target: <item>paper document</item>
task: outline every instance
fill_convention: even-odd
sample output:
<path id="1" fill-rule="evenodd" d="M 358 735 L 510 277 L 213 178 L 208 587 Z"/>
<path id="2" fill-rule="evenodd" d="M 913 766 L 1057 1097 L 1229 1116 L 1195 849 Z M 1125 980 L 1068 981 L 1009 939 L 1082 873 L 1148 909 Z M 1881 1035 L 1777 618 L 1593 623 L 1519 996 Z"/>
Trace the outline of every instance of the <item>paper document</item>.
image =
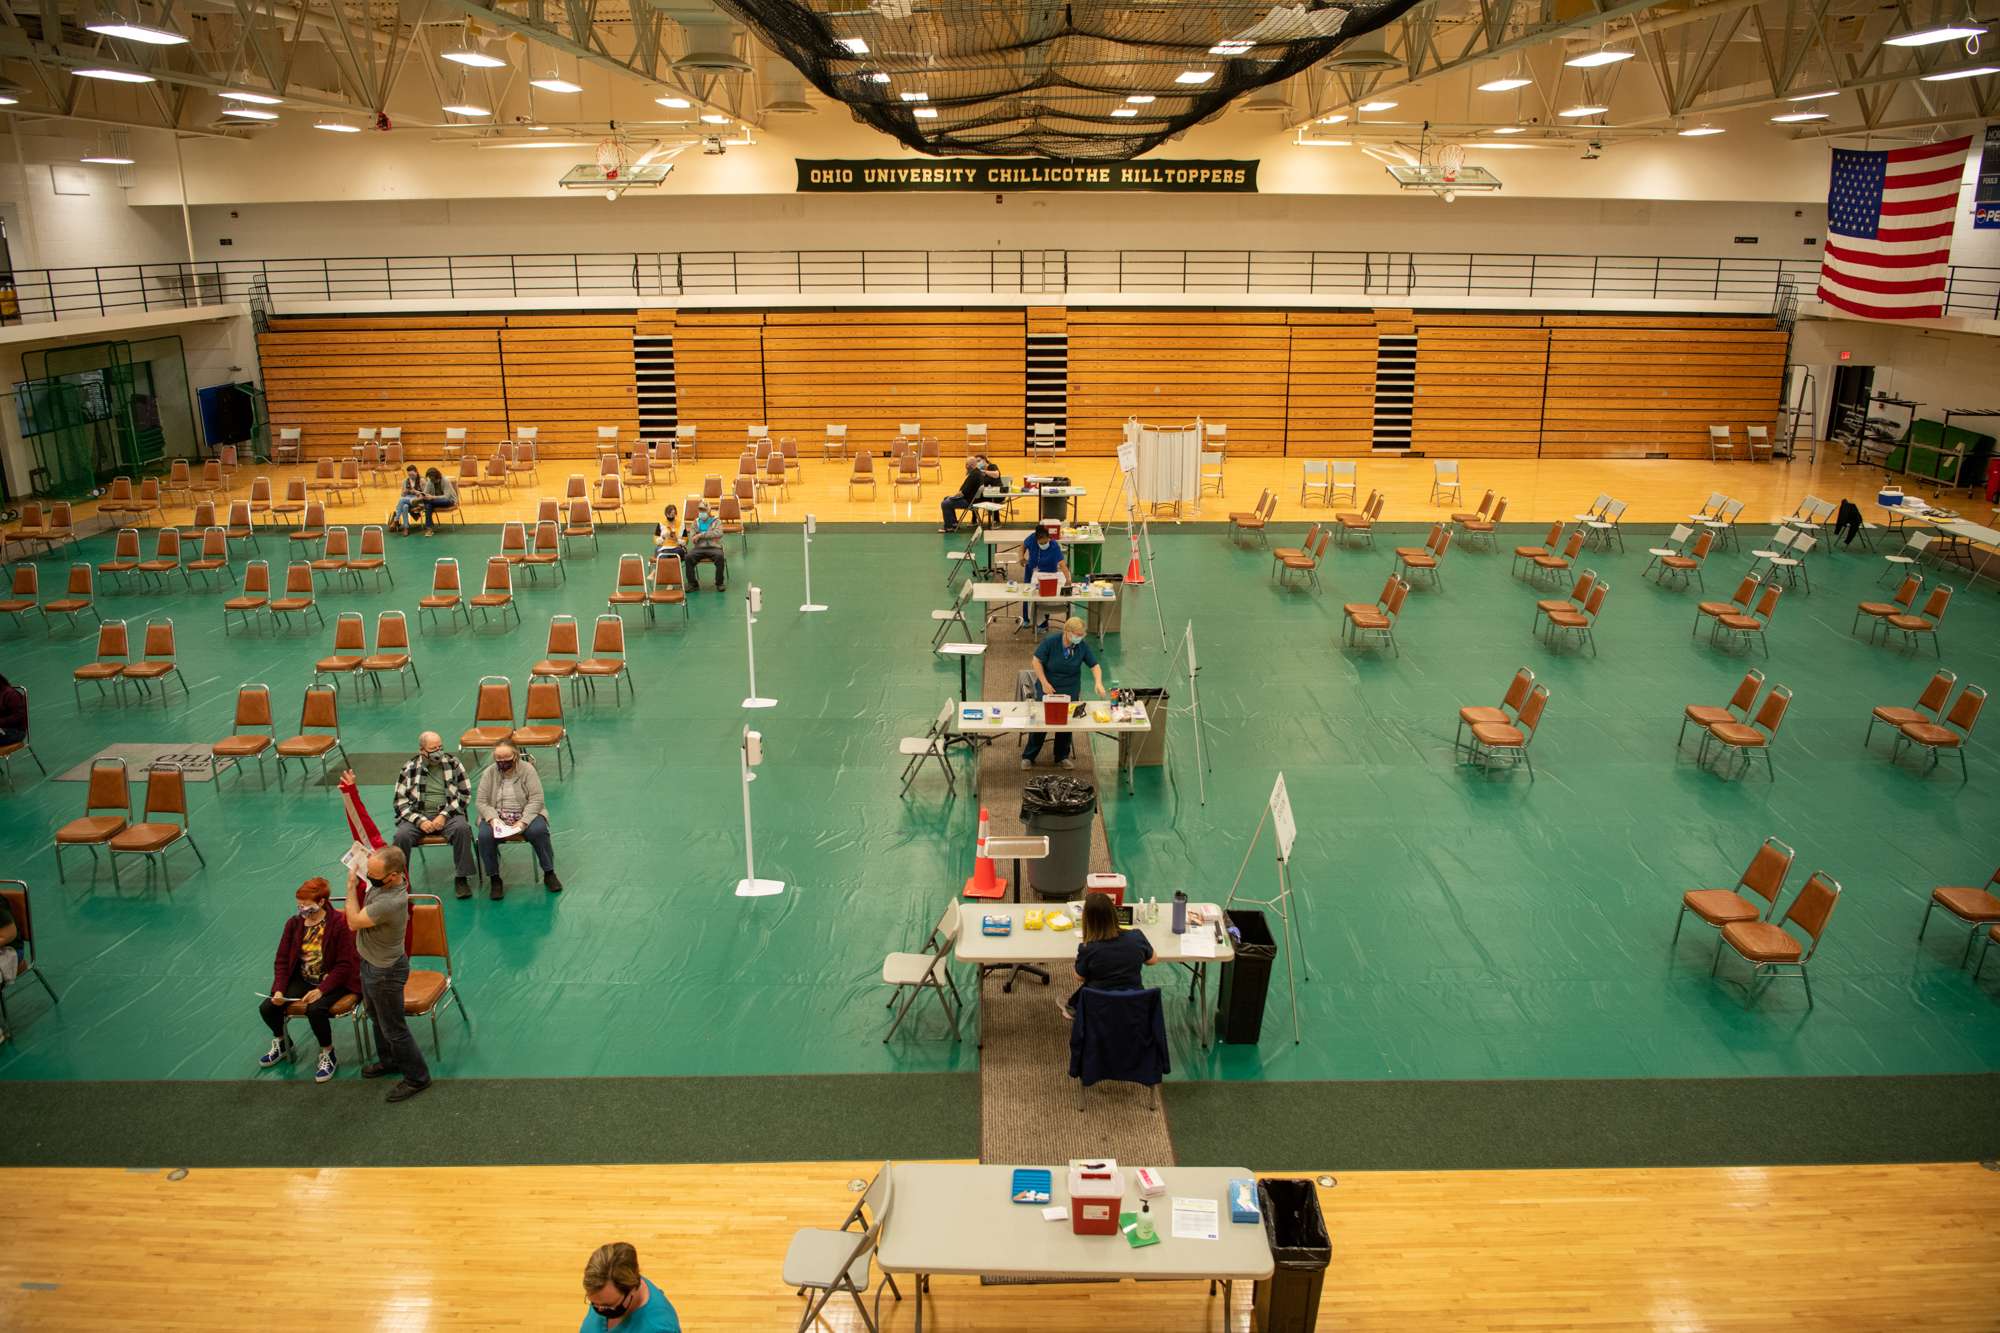
<path id="1" fill-rule="evenodd" d="M 356 877 L 365 879 L 367 874 L 367 863 L 371 853 L 370 849 L 356 839 L 341 857 L 341 863 Z"/>
<path id="2" fill-rule="evenodd" d="M 1068 1216 L 1068 1209 L 1066 1205 L 1043 1207 L 1041 1214 L 1045 1221 L 1053 1222 L 1067 1220 Z"/>
<path id="3" fill-rule="evenodd" d="M 1172 1234 L 1177 1239 L 1219 1240 L 1219 1204 L 1217 1200 L 1175 1197 L 1172 1201 Z"/>
<path id="4" fill-rule="evenodd" d="M 1026 716 L 1018 715 L 1010 715 L 1002 719 L 1002 726 L 1024 728 L 1028 726 L 1029 720 Z"/>
<path id="5" fill-rule="evenodd" d="M 512 823 L 496 818 L 492 823 L 492 832 L 496 840 L 502 840 L 519 834 L 522 830 L 522 826 L 518 823 Z"/>
<path id="6" fill-rule="evenodd" d="M 1194 958 L 1215 958 L 1217 954 L 1217 943 L 1212 925 L 1205 923 L 1199 926 L 1191 926 L 1181 937 L 1181 949 L 1183 956 Z"/>

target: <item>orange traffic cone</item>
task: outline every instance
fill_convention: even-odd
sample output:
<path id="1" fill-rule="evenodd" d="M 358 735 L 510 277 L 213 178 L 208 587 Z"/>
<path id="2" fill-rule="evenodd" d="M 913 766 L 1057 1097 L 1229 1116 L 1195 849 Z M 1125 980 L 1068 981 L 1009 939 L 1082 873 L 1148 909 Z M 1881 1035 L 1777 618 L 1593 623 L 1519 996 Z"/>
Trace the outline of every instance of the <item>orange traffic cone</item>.
<path id="1" fill-rule="evenodd" d="M 1131 553 L 1124 581 L 1125 585 L 1143 585 L 1146 581 L 1141 568 L 1138 536 L 1135 531 L 1131 540 Z"/>
<path id="2" fill-rule="evenodd" d="M 966 883 L 963 890 L 963 896 L 985 899 L 999 899 L 1005 893 L 1005 886 L 998 878 L 993 861 L 988 854 L 989 815 L 986 807 L 981 807 L 975 873 Z"/>

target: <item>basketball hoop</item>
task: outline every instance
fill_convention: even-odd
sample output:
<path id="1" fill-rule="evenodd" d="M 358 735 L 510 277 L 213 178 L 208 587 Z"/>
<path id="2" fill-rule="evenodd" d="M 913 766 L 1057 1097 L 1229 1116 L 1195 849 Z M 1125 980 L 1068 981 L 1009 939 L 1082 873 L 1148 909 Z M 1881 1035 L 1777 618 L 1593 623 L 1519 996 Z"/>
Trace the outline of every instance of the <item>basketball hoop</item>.
<path id="1" fill-rule="evenodd" d="M 1443 181 L 1447 183 L 1455 183 L 1464 164 L 1465 150 L 1461 145 L 1451 144 L 1444 146 L 1440 152 L 1438 162 Z"/>
<path id="2" fill-rule="evenodd" d="M 626 146 L 618 137 L 606 137 L 596 147 L 595 160 L 605 180 L 617 180 L 627 164 Z"/>

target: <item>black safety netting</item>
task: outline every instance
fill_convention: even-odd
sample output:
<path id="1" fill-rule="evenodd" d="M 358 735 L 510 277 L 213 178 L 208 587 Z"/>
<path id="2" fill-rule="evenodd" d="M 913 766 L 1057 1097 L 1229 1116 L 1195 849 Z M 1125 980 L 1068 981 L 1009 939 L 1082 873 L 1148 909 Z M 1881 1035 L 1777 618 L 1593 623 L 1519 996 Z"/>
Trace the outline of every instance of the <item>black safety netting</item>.
<path id="1" fill-rule="evenodd" d="M 747 25 L 829 96 L 849 105 L 857 119 L 924 153 L 1114 160 L 1136 157 L 1219 112 L 1237 96 L 1291 77 L 1404 13 L 1416 0 L 1332 4 L 1311 0 L 1295 6 L 1223 2 L 1070 4 L 991 0 L 717 0 L 718 8 Z"/>

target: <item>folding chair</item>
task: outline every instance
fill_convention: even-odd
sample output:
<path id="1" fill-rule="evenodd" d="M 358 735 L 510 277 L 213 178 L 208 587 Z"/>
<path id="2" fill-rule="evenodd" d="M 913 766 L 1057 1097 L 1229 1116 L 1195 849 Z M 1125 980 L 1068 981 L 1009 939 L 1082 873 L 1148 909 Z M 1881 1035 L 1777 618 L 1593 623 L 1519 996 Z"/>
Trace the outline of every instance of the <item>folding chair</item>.
<path id="1" fill-rule="evenodd" d="M 1718 747 L 1718 756 L 1725 750 L 1732 752 L 1741 760 L 1738 777 L 1749 768 L 1749 753 L 1755 749 L 1765 758 L 1769 780 L 1776 780 L 1769 751 L 1788 709 L 1793 693 L 1787 686 L 1778 685 L 1771 688 L 1749 723 L 1721 722 L 1707 727 L 1698 750 L 1697 762 L 1706 763 L 1709 744 L 1712 740 Z"/>
<path id="2" fill-rule="evenodd" d="M 1892 574 L 1914 569 L 1922 560 L 1935 539 L 1935 534 L 1930 532 L 1916 532 L 1908 535 L 1905 546 L 1900 552 L 1885 556 L 1885 568 L 1877 580 L 1878 584 Z"/>
<path id="3" fill-rule="evenodd" d="M 957 1016 L 960 998 L 949 970 L 952 951 L 959 933 L 960 915 L 958 901 L 954 898 L 947 903 L 922 952 L 894 952 L 885 957 L 882 976 L 883 983 L 893 988 L 889 1006 L 894 1006 L 899 995 L 902 1003 L 890 1028 L 882 1040 L 886 1044 L 907 1016 L 918 999 L 927 992 L 936 994 L 951 1026 L 954 1042 L 960 1038 Z"/>
<path id="4" fill-rule="evenodd" d="M 17 985 L 29 976 L 41 983 L 53 1004 L 59 1003 L 59 998 L 39 965 L 28 885 L 23 879 L 0 880 L 0 897 L 5 899 L 17 932 L 14 945 L 20 956 L 14 981 Z M 14 1026 L 6 1007 L 6 987 L 0 987 L 0 1031 Z"/>
<path id="5" fill-rule="evenodd" d="M 1731 428 L 1725 425 L 1711 425 L 1708 429 L 1711 457 L 1711 461 L 1730 461 L 1734 456 L 1734 446 Z"/>
<path id="6" fill-rule="evenodd" d="M 592 508 L 588 499 L 573 498 L 568 501 L 568 518 L 560 533 L 564 541 L 572 543 L 586 538 L 590 541 L 593 555 L 597 550 L 597 539 Z"/>
<path id="7" fill-rule="evenodd" d="M 1303 460 L 1302 465 L 1300 503 L 1302 508 L 1310 506 L 1316 496 L 1321 504 L 1330 506 L 1332 486 L 1331 477 L 1331 464 L 1322 460 Z"/>
<path id="8" fill-rule="evenodd" d="M 1491 489 L 1487 489 L 1475 510 L 1468 512 L 1454 512 L 1451 516 L 1451 521 L 1462 526 L 1468 523 L 1483 522 L 1490 518 L 1497 494 Z"/>
<path id="9" fill-rule="evenodd" d="M 469 1032 L 471 1027 L 469 1015 L 455 982 L 441 898 L 431 894 L 411 894 L 408 953 L 412 963 L 419 959 L 442 960 L 442 969 L 411 967 L 405 986 L 404 1005 L 406 1017 L 429 1017 L 434 1053 L 442 1057 L 436 1014 L 448 1004 L 456 1007 Z"/>
<path id="10" fill-rule="evenodd" d="M 127 621 L 119 620 L 100 621 L 97 632 L 95 659 L 73 670 L 73 691 L 79 714 L 82 708 L 80 691 L 81 683 L 94 683 L 98 689 L 100 698 L 104 698 L 106 681 L 112 685 L 112 698 L 122 705 L 124 672 L 131 656 Z"/>
<path id="11" fill-rule="evenodd" d="M 181 685 L 185 702 L 190 695 L 185 679 L 178 665 L 175 633 L 172 619 L 166 618 L 147 622 L 142 657 L 124 667 L 123 678 L 133 682 L 142 694 L 149 693 L 153 682 L 160 682 L 162 706 L 166 705 L 169 691 L 166 683 L 169 677 Z"/>
<path id="12" fill-rule="evenodd" d="M 1971 946 L 1982 931 L 2000 922 L 2000 898 L 1993 891 L 2000 883 L 2000 870 L 1996 870 L 1984 888 L 1960 887 L 1941 887 L 1934 889 L 1927 905 L 1917 940 L 1922 941 L 1933 911 L 1941 906 L 1962 925 L 1971 927 L 1959 965 L 1962 970 L 1970 956 Z"/>
<path id="13" fill-rule="evenodd" d="M 66 871 L 62 857 L 64 847 L 84 846 L 90 851 L 93 862 L 93 878 L 97 857 L 96 847 L 107 844 L 130 824 L 133 812 L 126 763 L 119 758 L 98 758 L 91 761 L 86 790 L 86 811 L 84 816 L 67 822 L 55 832 L 53 843 L 60 882 L 66 882 Z"/>
<path id="14" fill-rule="evenodd" d="M 1335 460 L 1330 462 L 1330 485 L 1326 503 L 1331 508 L 1344 496 L 1350 505 L 1359 498 L 1358 485 L 1358 464 L 1351 460 Z"/>
<path id="15" fill-rule="evenodd" d="M 24 734 L 21 739 L 0 746 L 0 774 L 4 774 L 11 788 L 13 783 L 12 772 L 12 763 L 15 756 L 24 752 L 33 761 L 43 777 L 47 776 L 46 769 L 32 745 L 30 736 Z M 28 700 L 28 688 L 22 684 L 13 687 L 20 692 L 25 710 Z"/>
<path id="16" fill-rule="evenodd" d="M 899 796 L 905 798 L 925 760 L 934 759 L 946 778 L 950 797 L 956 797 L 955 777 L 950 763 L 948 747 L 953 701 L 947 700 L 929 730 L 920 737 L 902 737 L 899 742 L 899 754 L 907 760 L 902 776 L 902 785 Z"/>
<path id="17" fill-rule="evenodd" d="M 965 615 L 965 608 L 971 594 L 972 585 L 968 583 L 959 589 L 951 608 L 931 610 L 930 617 L 935 623 L 933 642 L 934 651 L 945 641 L 952 625 L 956 624 L 964 634 L 966 642 L 972 642 L 972 636 Z"/>
<path id="18" fill-rule="evenodd" d="M 1889 631 L 1902 632 L 1907 647 L 1914 653 L 1919 637 L 1928 636 L 1933 640 L 1934 652 L 1941 659 L 1941 646 L 1938 631 L 1955 591 L 1950 585 L 1936 584 L 1929 589 L 1921 614 L 1899 613 L 1881 618 L 1885 642 Z"/>
<path id="19" fill-rule="evenodd" d="M 816 1293 L 803 1311 L 796 1333 L 802 1333 L 822 1319 L 823 1311 L 836 1292 L 845 1292 L 853 1298 L 869 1333 L 878 1333 L 872 1314 L 862 1300 L 862 1294 L 873 1285 L 872 1257 L 891 1209 L 891 1164 L 885 1162 L 838 1230 L 806 1228 L 796 1232 L 789 1245 L 782 1269 L 783 1281 L 803 1296 L 808 1290 Z M 884 1282 L 901 1299 L 893 1275 L 884 1271 Z M 850 1229 L 859 1224 L 859 1233 Z"/>
<path id="20" fill-rule="evenodd" d="M 1489 516 L 1483 520 L 1469 517 L 1454 516 L 1468 544 L 1476 538 L 1480 539 L 1486 549 L 1493 550 L 1497 543 L 1497 532 L 1499 525 L 1504 518 L 1508 502 L 1506 497 L 1500 496 L 1494 505 Z"/>
<path id="21" fill-rule="evenodd" d="M 256 560 L 247 563 L 240 593 L 225 600 L 223 604 L 223 622 L 226 636 L 229 630 L 231 615 L 239 616 L 244 629 L 250 628 L 252 615 L 268 613 L 271 587 L 268 561 Z"/>
<path id="22" fill-rule="evenodd" d="M 1753 981 L 1761 980 L 1783 968 L 1791 968 L 1804 985 L 1809 1009 L 1813 1004 L 1807 965 L 1817 948 L 1826 925 L 1843 889 L 1839 883 L 1824 872 L 1816 870 L 1797 894 L 1780 922 L 1761 921 L 1733 922 L 1722 928 L 1720 941 L 1751 966 Z M 1806 938 L 1802 941 L 1794 937 L 1784 927 L 1795 924 Z M 1710 973 L 1713 977 L 1719 967 L 1720 948 Z"/>
<path id="23" fill-rule="evenodd" d="M 1225 477 L 1226 461 L 1224 453 L 1219 450 L 1202 450 L 1198 458 L 1198 495 L 1213 494 L 1221 498 L 1226 495 Z"/>
<path id="24" fill-rule="evenodd" d="M 1719 931 L 1731 924 L 1764 920 L 1775 907 L 1795 857 L 1793 849 L 1775 837 L 1766 837 L 1734 887 L 1727 889 L 1694 889 L 1683 892 L 1671 945 L 1676 945 L 1687 915 L 1691 913 L 1718 932 L 1716 951 L 1718 955 L 1722 946 Z M 1763 899 L 1763 906 L 1759 907 L 1755 899 Z"/>
<path id="25" fill-rule="evenodd" d="M 1463 503 L 1459 462 L 1450 460 L 1433 460 L 1433 482 L 1432 480 L 1429 502 L 1433 504 Z"/>
<path id="26" fill-rule="evenodd" d="M 156 586 L 164 584 L 167 575 L 176 572 L 183 573 L 184 587 L 189 587 L 186 571 L 182 568 L 182 534 L 178 528 L 163 526 L 156 531 L 154 556 L 138 564 L 136 572 L 153 582 Z"/>
<path id="27" fill-rule="evenodd" d="M 595 623 L 590 657 L 579 660 L 576 675 L 594 693 L 595 681 L 610 678 L 614 687 L 614 705 L 619 701 L 618 688 L 621 681 L 636 699 L 636 683 L 630 672 L 626 656 L 626 644 L 623 619 L 612 612 L 598 615 Z"/>
<path id="28" fill-rule="evenodd" d="M 514 596 L 512 580 L 512 566 L 505 556 L 496 555 L 488 558 L 482 591 L 470 599 L 469 606 L 480 611 L 483 624 L 488 622 L 494 612 L 500 613 L 503 627 L 507 612 L 512 611 L 517 625 L 521 623 L 521 612 Z"/>
<path id="29" fill-rule="evenodd" d="M 148 879 L 157 867 L 163 884 L 171 894 L 171 882 L 166 853 L 184 841 L 205 869 L 205 858 L 192 836 L 185 775 L 181 768 L 172 764 L 153 764 L 147 771 L 141 823 L 130 824 L 107 841 L 107 852 L 115 886 L 118 882 L 117 862 L 120 855 L 137 855 L 146 859 Z M 179 823 L 171 822 L 170 816 L 179 816 Z"/>
<path id="30" fill-rule="evenodd" d="M 1864 616 L 1869 618 L 1871 643 L 1875 640 L 1880 626 L 1890 616 L 1912 613 L 1923 582 L 1922 576 L 1913 570 L 1905 575 L 1890 602 L 1865 601 L 1859 602 L 1850 629 L 1851 635 L 1856 631 Z"/>
<path id="31" fill-rule="evenodd" d="M 1735 591 L 1728 601 L 1705 600 L 1698 603 L 1696 616 L 1691 627 L 1691 637 L 1695 636 L 1704 618 L 1713 619 L 1732 614 L 1748 615 L 1758 591 L 1762 586 L 1762 580 L 1755 574 L 1746 574 L 1739 582 Z"/>
<path id="32" fill-rule="evenodd" d="M 1767 630 L 1784 589 L 1780 586 L 1767 583 L 1761 590 L 1754 608 L 1747 613 L 1728 612 L 1713 618 L 1711 625 L 1711 643 L 1716 643 L 1724 633 L 1730 635 L 1730 647 L 1743 642 L 1754 636 L 1768 659 L 1769 653 Z"/>
<path id="33" fill-rule="evenodd" d="M 429 615 L 434 626 L 438 612 L 455 613 L 463 617 L 469 628 L 471 623 L 470 611 L 463 599 L 459 565 L 455 558 L 445 557 L 437 560 L 434 565 L 432 592 L 419 600 L 419 617 Z"/>
<path id="34" fill-rule="evenodd" d="M 1484 772 L 1490 773 L 1494 759 L 1502 755 L 1510 756 L 1510 765 L 1525 765 L 1533 782 L 1535 777 L 1529 749 L 1539 730 L 1539 724 L 1549 697 L 1547 686 L 1535 684 L 1513 723 L 1477 722 L 1470 727 L 1471 742 L 1466 748 L 1467 761 L 1478 764 Z"/>
<path id="35" fill-rule="evenodd" d="M 1871 719 L 1864 737 L 1864 746 L 1871 744 L 1873 728 L 1878 722 L 1898 729 L 1906 723 L 1941 722 L 1944 708 L 1957 679 L 1955 672 L 1939 667 L 1927 684 L 1912 707 L 1878 706 L 1872 710 Z"/>
<path id="36" fill-rule="evenodd" d="M 1547 626 L 1546 641 L 1554 648 L 1557 633 L 1575 636 L 1580 645 L 1587 642 L 1593 656 L 1597 655 L 1594 638 L 1594 628 L 1609 591 L 1608 582 L 1599 580 L 1594 585 L 1581 608 L 1562 608 L 1549 612 L 1546 617 Z"/>
<path id="37" fill-rule="evenodd" d="M 531 668 L 530 682 L 546 679 L 569 681 L 574 691 L 581 652 L 578 628 L 574 616 L 566 614 L 552 615 L 545 644 L 545 656 Z"/>
<path id="38" fill-rule="evenodd" d="M 270 704 L 269 686 L 259 683 L 245 683 L 238 688 L 231 734 L 210 746 L 214 781 L 219 785 L 223 760 L 234 762 L 254 756 L 258 762 L 261 781 L 268 787 L 268 777 L 263 759 L 276 743 L 274 722 Z M 257 734 L 253 728 L 263 728 L 263 734 Z"/>
<path id="39" fill-rule="evenodd" d="M 344 576 L 349 574 L 352 556 L 349 530 L 344 525 L 328 529 L 320 557 L 310 560 L 308 564 L 314 575 L 330 580 L 337 575 Z"/>
<path id="40" fill-rule="evenodd" d="M 313 567 L 307 562 L 293 562 L 288 566 L 282 595 L 271 599 L 266 608 L 274 625 L 281 624 L 288 630 L 291 624 L 289 617 L 298 614 L 302 623 L 304 614 L 313 613 L 322 629 L 324 625 L 323 611 L 317 605 Z"/>
<path id="41" fill-rule="evenodd" d="M 87 611 L 101 624 L 102 616 L 95 603 L 95 571 L 89 563 L 79 562 L 71 565 L 63 596 L 42 604 L 41 609 L 45 622 L 52 616 L 61 615 L 66 617 L 70 626 L 74 628 L 78 616 Z"/>
<path id="42" fill-rule="evenodd" d="M 1524 666 L 1514 674 L 1499 706 L 1466 706 L 1460 708 L 1454 742 L 1454 752 L 1465 750 L 1464 733 L 1467 727 L 1482 724 L 1512 724 L 1535 686 L 1535 672 Z"/>
<path id="43" fill-rule="evenodd" d="M 317 661 L 314 668 L 315 677 L 333 676 L 337 690 L 339 677 L 344 675 L 354 682 L 357 698 L 360 690 L 360 675 L 367 653 L 365 620 L 360 612 L 340 612 L 336 618 L 333 652 Z"/>
<path id="44" fill-rule="evenodd" d="M 1901 724 L 1892 759 L 1899 759 L 1904 744 L 1918 745 L 1929 752 L 1932 769 L 1939 763 L 1939 751 L 1947 749 L 1954 751 L 1961 762 L 1962 782 L 1970 779 L 1964 750 L 1987 698 L 1987 690 L 1977 685 L 1965 685 L 1941 722 L 1916 722 Z"/>
<path id="45" fill-rule="evenodd" d="M 399 676 L 404 697 L 408 695 L 408 683 L 403 677 L 413 677 L 421 689 L 421 677 L 415 668 L 405 613 L 399 610 L 385 610 L 378 613 L 376 624 L 375 651 L 364 656 L 359 669 L 370 677 L 379 694 L 381 690 L 381 675 L 393 671 Z"/>
<path id="46" fill-rule="evenodd" d="M 114 551 L 111 559 L 99 563 L 96 567 L 97 575 L 116 578 L 121 585 L 136 571 L 143 557 L 140 539 L 137 528 L 120 528 L 114 539 Z"/>
<path id="47" fill-rule="evenodd" d="M 527 688 L 522 725 L 513 729 L 510 743 L 525 751 L 540 748 L 553 749 L 558 761 L 558 777 L 563 776 L 565 749 L 570 766 L 574 765 L 573 746 L 569 739 L 562 706 L 561 687 L 552 680 L 531 680 Z"/>
<path id="48" fill-rule="evenodd" d="M 509 740 L 514 730 L 515 709 L 510 678 L 504 676 L 487 675 L 479 678 L 475 691 L 475 711 L 471 725 L 462 731 L 459 741 L 459 751 L 488 750 Z"/>
<path id="49" fill-rule="evenodd" d="M 1685 733 L 1690 722 L 1704 731 L 1717 724 L 1749 721 L 1751 710 L 1765 681 L 1765 675 L 1760 671 L 1751 668 L 1745 674 L 1724 706 L 1692 704 L 1685 706 L 1683 721 L 1677 740 L 1677 749 L 1684 745 Z"/>
<path id="50" fill-rule="evenodd" d="M 1343 636 L 1349 646 L 1359 647 L 1364 634 L 1389 647 L 1400 657 L 1400 648 L 1395 638 L 1394 628 L 1409 590 L 1409 584 L 1392 574 L 1378 605 L 1372 608 L 1350 603 L 1344 607 Z"/>
<path id="51" fill-rule="evenodd" d="M 1514 548 L 1511 574 L 1518 577 L 1525 566 L 1532 575 L 1534 567 L 1532 563 L 1537 558 L 1554 554 L 1562 541 L 1564 525 L 1560 520 L 1551 523 L 1543 542 L 1539 545 L 1518 545 Z"/>
<path id="52" fill-rule="evenodd" d="M 339 730 L 337 692 L 332 686 L 311 685 L 304 692 L 299 733 L 278 742 L 275 751 L 277 757 L 279 782 L 283 784 L 286 759 L 296 759 L 300 763 L 302 785 L 307 774 L 308 760 L 320 759 L 323 779 L 328 773 L 327 756 L 338 749 L 345 767 L 351 767 Z"/>
<path id="53" fill-rule="evenodd" d="M 655 556 L 652 585 L 647 597 L 649 619 L 656 608 L 662 605 L 678 604 L 683 608 L 684 624 L 688 622 L 689 614 L 683 567 L 679 556 L 670 554 Z"/>
<path id="54" fill-rule="evenodd" d="M 21 627 L 23 616 L 30 611 L 43 616 L 46 628 L 46 618 L 39 599 L 39 569 L 35 564 L 24 561 L 14 566 L 10 576 L 10 596 L 0 600 L 0 612 L 11 616 L 17 628 Z"/>

